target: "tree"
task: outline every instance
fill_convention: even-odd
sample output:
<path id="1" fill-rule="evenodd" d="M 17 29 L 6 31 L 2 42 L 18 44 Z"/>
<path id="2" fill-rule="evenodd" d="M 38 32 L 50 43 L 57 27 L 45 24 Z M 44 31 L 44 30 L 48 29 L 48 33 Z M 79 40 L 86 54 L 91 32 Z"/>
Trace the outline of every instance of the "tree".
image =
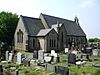
<path id="1" fill-rule="evenodd" d="M 14 14 L 10 12 L 6 12 L 2 11 L 1 13 L 0 11 L 0 41 L 5 42 L 9 45 L 10 45 L 11 47 L 12 43 L 14 37 L 14 33 L 18 22 L 18 15 Z"/>
<path id="2" fill-rule="evenodd" d="M 100 42 L 100 39 L 98 38 L 91 38 L 87 41 L 92 42 Z"/>

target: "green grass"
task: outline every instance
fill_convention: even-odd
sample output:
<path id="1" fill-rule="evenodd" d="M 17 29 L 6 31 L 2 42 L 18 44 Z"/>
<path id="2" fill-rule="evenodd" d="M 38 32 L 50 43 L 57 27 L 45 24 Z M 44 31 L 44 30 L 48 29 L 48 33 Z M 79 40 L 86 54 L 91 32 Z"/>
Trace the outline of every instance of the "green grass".
<path id="1" fill-rule="evenodd" d="M 44 67 L 38 66 L 26 66 L 26 67 L 21 64 L 19 65 L 14 63 L 8 62 L 4 63 L 3 62 L 3 66 L 7 69 L 9 69 L 9 67 L 16 67 L 19 71 L 20 75 L 43 75 L 47 74 L 50 75 L 54 75 L 54 72 L 48 71 L 46 71 Z M 9 71 L 5 71 L 4 74 L 5 75 L 10 75 Z"/>
<path id="2" fill-rule="evenodd" d="M 7 68 L 13 66 L 11 67 L 15 66 L 18 70 L 19 68 L 20 75 L 45 75 L 46 74 L 51 75 L 55 75 L 54 72 L 48 71 L 46 71 L 44 67 L 40 67 L 39 65 L 39 68 L 36 68 L 36 66 L 24 67 L 23 65 L 19 65 L 14 63 L 9 62 L 11 63 L 6 62 L 8 63 L 5 63 L 3 64 L 5 68 Z M 74 73 L 73 75 L 82 75 L 84 72 L 85 75 L 89 74 L 90 75 L 100 75 L 100 68 L 96 68 L 91 66 L 92 64 L 93 63 L 97 61 L 94 59 L 100 60 L 100 56 L 90 56 L 90 58 L 92 61 L 93 62 L 87 61 L 85 65 L 84 65 L 79 68 L 77 67 L 79 66 L 74 66 L 68 67 L 71 72 L 75 72 Z M 57 66 L 62 66 L 67 67 L 67 63 L 68 59 L 66 58 L 68 58 L 67 54 L 61 53 L 59 53 L 60 58 L 60 62 L 52 65 Z M 98 63 L 100 63 L 99 61 Z"/>
<path id="3" fill-rule="evenodd" d="M 73 75 L 81 75 L 82 73 L 86 74 L 95 75 L 100 75 L 100 69 L 98 68 L 86 66 L 87 67 L 82 67 L 78 68 L 77 66 L 73 66 L 69 67 L 70 71 L 74 72 L 75 74 Z"/>

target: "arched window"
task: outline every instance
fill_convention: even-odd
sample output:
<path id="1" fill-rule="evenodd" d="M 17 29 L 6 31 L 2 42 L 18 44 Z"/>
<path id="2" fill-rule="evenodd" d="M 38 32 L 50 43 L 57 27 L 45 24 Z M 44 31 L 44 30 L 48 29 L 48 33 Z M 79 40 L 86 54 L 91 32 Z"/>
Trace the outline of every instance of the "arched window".
<path id="1" fill-rule="evenodd" d="M 19 31 L 17 33 L 17 42 L 19 43 L 23 43 L 23 33 L 19 28 Z"/>

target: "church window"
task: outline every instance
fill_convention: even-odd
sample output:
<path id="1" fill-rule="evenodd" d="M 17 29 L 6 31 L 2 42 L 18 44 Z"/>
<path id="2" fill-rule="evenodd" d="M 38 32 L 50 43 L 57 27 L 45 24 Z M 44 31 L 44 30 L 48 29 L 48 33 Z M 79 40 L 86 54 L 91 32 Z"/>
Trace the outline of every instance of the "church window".
<path id="1" fill-rule="evenodd" d="M 23 43 L 23 33 L 19 28 L 19 31 L 17 33 L 17 42 L 19 43 Z"/>

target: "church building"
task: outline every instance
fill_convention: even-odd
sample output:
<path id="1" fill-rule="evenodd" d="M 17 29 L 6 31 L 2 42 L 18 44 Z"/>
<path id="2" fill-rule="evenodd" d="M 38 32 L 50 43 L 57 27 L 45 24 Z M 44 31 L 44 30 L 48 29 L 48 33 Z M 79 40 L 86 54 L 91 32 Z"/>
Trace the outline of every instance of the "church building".
<path id="1" fill-rule="evenodd" d="M 87 43 L 86 35 L 82 29 L 79 23 L 79 21 L 77 17 L 75 17 L 74 21 L 69 20 L 57 17 L 44 14 L 41 13 L 39 17 L 40 18 L 36 18 L 24 16 L 21 15 L 19 19 L 18 23 L 14 36 L 14 40 L 15 50 L 22 51 L 29 51 L 40 50 L 44 50 L 46 52 L 50 52 L 52 50 L 59 51 L 63 50 L 67 47 L 71 47 L 73 42 L 75 45 L 76 46 L 82 45 L 86 43 Z"/>

